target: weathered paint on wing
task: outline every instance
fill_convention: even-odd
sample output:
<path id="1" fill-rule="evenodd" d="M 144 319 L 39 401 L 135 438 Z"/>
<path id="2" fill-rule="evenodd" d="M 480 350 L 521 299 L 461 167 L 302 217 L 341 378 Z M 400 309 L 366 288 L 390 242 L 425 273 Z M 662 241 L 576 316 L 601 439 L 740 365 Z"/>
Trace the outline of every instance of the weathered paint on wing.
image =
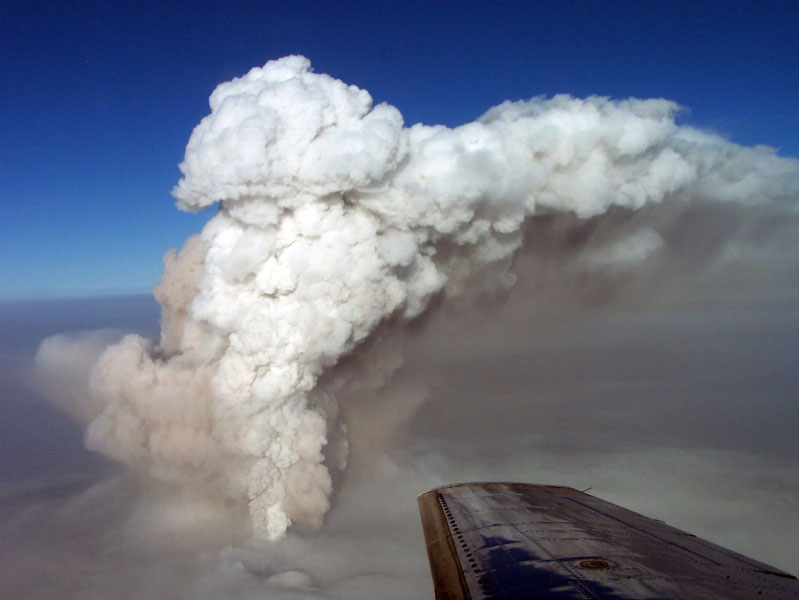
<path id="1" fill-rule="evenodd" d="M 511 483 L 466 483 L 437 488 L 419 496 L 420 511 L 437 598 L 450 600 L 490 598 L 593 599 L 799 599 L 799 582 L 794 576 L 726 549 L 685 532 L 571 488 Z"/>

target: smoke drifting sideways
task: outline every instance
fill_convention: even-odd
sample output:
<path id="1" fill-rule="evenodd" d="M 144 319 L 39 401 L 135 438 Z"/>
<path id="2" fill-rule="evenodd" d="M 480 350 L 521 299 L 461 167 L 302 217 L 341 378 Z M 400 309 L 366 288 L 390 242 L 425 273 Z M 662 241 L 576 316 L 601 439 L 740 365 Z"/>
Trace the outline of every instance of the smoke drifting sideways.
<path id="1" fill-rule="evenodd" d="M 162 306 L 161 340 L 156 344 L 134 334 L 105 349 L 92 369 L 87 394 L 72 394 L 60 401 L 87 424 L 86 445 L 150 477 L 222 503 L 248 505 L 254 536 L 268 541 L 282 538 L 292 522 L 302 529 L 318 529 L 329 507 L 334 477 L 372 443 L 348 405 L 353 395 L 374 397 L 402 360 L 374 347 L 376 338 L 399 331 L 456 299 L 503 293 L 514 284 L 513 259 L 523 245 L 545 245 L 557 223 L 561 240 L 572 240 L 598 218 L 619 212 L 630 215 L 601 248 L 580 255 L 580 268 L 615 273 L 647 265 L 674 243 L 650 220 L 636 217 L 656 207 L 672 207 L 675 214 L 689 207 L 734 206 L 733 213 L 765 206 L 775 214 L 796 214 L 799 163 L 764 147 L 743 148 L 713 134 L 675 124 L 678 105 L 666 100 L 554 97 L 502 103 L 472 123 L 454 128 L 416 124 L 406 129 L 400 111 L 385 102 L 374 106 L 368 92 L 312 70 L 308 59 L 290 55 L 217 87 L 210 98 L 211 113 L 191 133 L 175 194 L 180 209 L 201 210 L 218 202 L 220 212 L 178 252 L 169 251 L 155 296 Z M 366 419 L 389 429 L 415 408 L 412 392 L 394 405 L 382 398 Z M 69 339 L 46 339 L 38 354 L 39 365 L 53 365 L 69 351 Z M 558 272 L 540 279 L 558 287 Z"/>

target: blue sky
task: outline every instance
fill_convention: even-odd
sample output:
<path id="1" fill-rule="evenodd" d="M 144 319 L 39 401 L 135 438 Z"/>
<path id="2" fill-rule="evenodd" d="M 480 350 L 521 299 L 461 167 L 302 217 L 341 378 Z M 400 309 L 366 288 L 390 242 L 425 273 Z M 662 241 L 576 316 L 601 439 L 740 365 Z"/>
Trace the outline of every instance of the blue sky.
<path id="1" fill-rule="evenodd" d="M 160 278 L 162 254 L 199 229 L 213 211 L 194 216 L 176 210 L 169 192 L 180 176 L 177 166 L 194 125 L 208 112 L 207 99 L 214 86 L 268 60 L 296 52 L 308 56 L 316 69 L 369 90 L 376 101 L 388 101 L 401 109 L 407 124 L 419 122 L 455 125 L 471 120 L 502 100 L 560 93 L 670 98 L 689 108 L 682 121 L 712 129 L 742 144 L 769 144 L 788 156 L 799 156 L 799 3 L 687 2 L 341 2 L 337 3 L 275 2 L 46 2 L 6 0 L 0 10 L 0 204 L 0 299 L 145 292 Z"/>

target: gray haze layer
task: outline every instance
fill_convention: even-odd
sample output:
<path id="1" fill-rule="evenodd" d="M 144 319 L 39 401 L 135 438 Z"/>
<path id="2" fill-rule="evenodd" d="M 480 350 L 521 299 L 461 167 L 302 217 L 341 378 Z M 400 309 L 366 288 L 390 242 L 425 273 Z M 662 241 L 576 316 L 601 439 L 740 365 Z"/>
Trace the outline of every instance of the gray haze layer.
<path id="1" fill-rule="evenodd" d="M 580 488 L 790 571 L 799 571 L 798 526 L 799 494 L 798 392 L 799 320 L 797 220 L 789 210 L 712 206 L 616 211 L 588 221 L 560 213 L 536 219 L 528 225 L 524 249 L 511 268 L 518 279 L 510 291 L 477 293 L 400 328 L 387 327 L 320 380 L 320 391 L 338 396 L 349 432 L 350 464 L 334 481 L 332 507 L 321 529 L 314 533 L 292 528 L 280 542 L 251 541 L 246 508 L 217 504 L 134 475 L 82 449 L 80 427 L 43 400 L 54 381 L 30 372 L 38 341 L 59 331 L 104 331 L 68 335 L 103 347 L 131 329 L 150 337 L 158 330 L 157 309 L 150 298 L 2 304 L 2 388 L 0 454 L 0 596 L 35 598 L 318 598 L 433 597 L 415 501 L 417 493 L 449 481 L 504 480 L 561 484 Z M 663 241 L 654 260 L 625 264 L 607 257 L 644 227 L 654 230 Z M 69 356 L 76 371 L 71 390 L 62 376 L 60 394 L 79 394 L 91 356 Z"/>

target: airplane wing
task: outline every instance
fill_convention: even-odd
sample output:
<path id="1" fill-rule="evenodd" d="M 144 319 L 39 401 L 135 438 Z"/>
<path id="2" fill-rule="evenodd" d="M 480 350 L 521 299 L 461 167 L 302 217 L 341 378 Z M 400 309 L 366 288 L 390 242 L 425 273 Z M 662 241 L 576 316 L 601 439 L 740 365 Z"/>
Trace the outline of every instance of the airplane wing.
<path id="1" fill-rule="evenodd" d="M 682 599 L 799 599 L 799 582 L 796 577 L 649 518 L 571 488 L 513 483 L 467 483 L 440 487 L 420 495 L 418 501 L 437 600 L 542 598 L 546 599 Z"/>

